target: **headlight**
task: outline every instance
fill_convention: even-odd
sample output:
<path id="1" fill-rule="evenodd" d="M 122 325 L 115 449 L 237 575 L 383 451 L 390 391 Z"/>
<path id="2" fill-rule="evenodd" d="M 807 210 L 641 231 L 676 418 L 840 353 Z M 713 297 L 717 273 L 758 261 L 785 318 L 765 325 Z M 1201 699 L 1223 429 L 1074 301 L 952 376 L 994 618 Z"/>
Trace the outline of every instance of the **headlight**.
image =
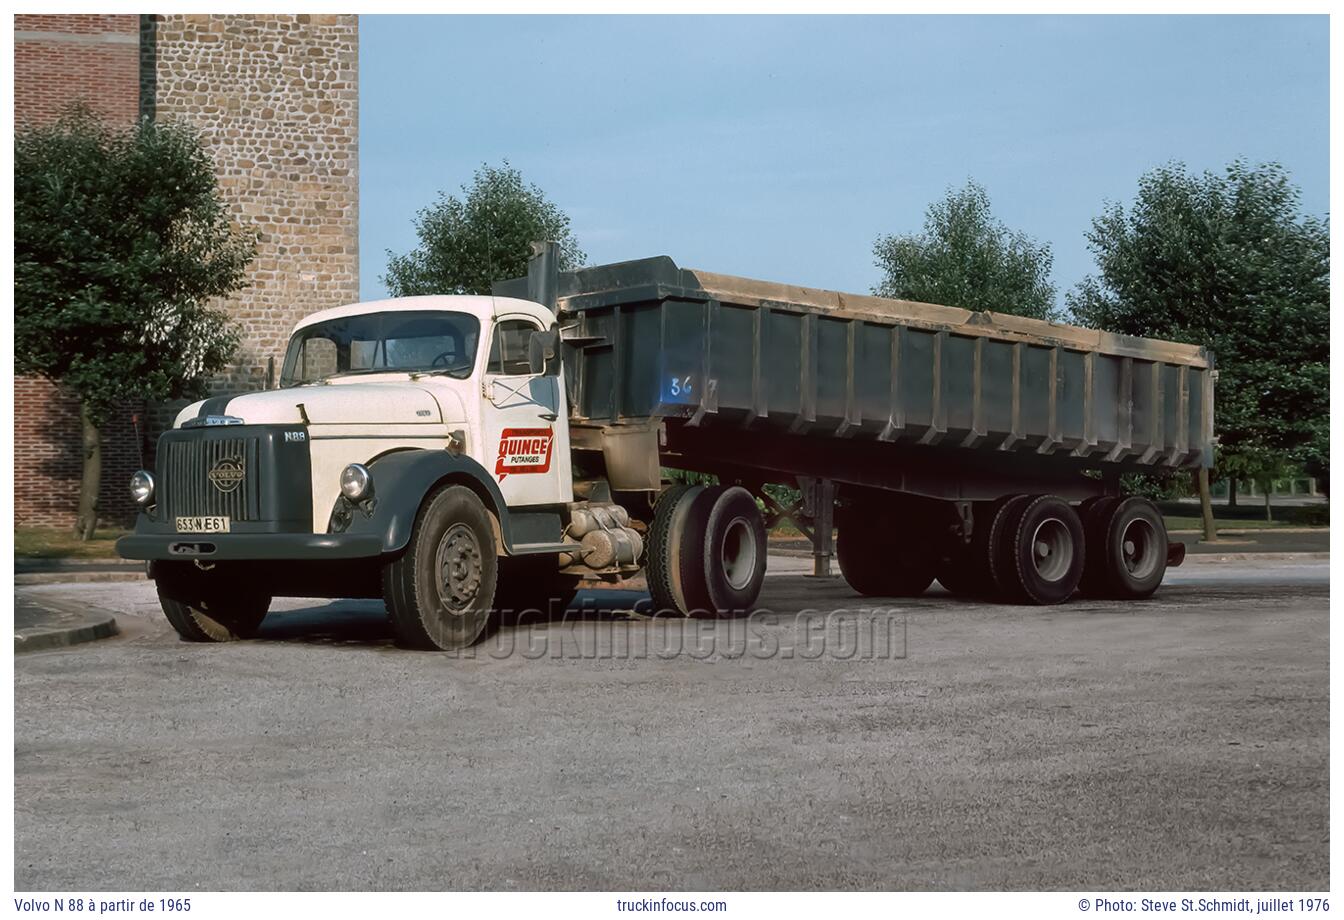
<path id="1" fill-rule="evenodd" d="M 153 475 L 149 472 L 144 470 L 139 470 L 132 475 L 130 482 L 130 492 L 136 503 L 143 506 L 147 505 L 152 501 L 155 491 L 155 483 Z"/>
<path id="2" fill-rule="evenodd" d="M 362 464 L 353 463 L 344 468 L 340 477 L 340 490 L 347 499 L 356 502 L 363 500 L 371 496 L 373 491 L 373 482 L 370 472 Z"/>

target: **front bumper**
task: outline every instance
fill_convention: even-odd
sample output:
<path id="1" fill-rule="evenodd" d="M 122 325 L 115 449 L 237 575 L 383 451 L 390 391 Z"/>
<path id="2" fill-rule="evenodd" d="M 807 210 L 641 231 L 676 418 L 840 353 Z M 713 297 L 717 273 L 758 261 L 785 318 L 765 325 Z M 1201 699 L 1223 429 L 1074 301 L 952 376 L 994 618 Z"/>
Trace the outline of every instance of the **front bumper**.
<path id="1" fill-rule="evenodd" d="M 382 555 L 382 539 L 377 534 L 233 533 L 208 535 L 192 534 L 131 534 L 117 539 L 116 550 L 123 558 L 141 560 L 321 560 L 367 558 Z"/>

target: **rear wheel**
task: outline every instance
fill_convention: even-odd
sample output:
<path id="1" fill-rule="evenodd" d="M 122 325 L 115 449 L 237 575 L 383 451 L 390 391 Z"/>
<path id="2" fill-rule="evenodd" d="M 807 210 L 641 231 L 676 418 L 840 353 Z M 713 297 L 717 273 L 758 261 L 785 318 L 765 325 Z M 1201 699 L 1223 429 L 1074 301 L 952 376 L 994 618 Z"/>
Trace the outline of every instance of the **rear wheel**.
<path id="1" fill-rule="evenodd" d="M 685 538 L 687 516 L 694 499 L 704 491 L 704 487 L 677 483 L 662 492 L 656 503 L 646 545 L 646 577 L 655 613 L 684 612 L 687 608 L 681 585 L 680 560 L 682 545 Z"/>
<path id="2" fill-rule="evenodd" d="M 660 497 L 649 533 L 646 573 L 656 612 L 674 611 L 687 615 L 734 616 L 752 609 L 763 585 L 767 550 L 765 528 L 754 498 L 741 486 L 673 486 Z"/>
<path id="3" fill-rule="evenodd" d="M 699 556 L 700 572 L 686 582 L 704 590 L 699 597 L 688 597 L 693 609 L 722 617 L 745 614 L 753 607 L 763 586 L 766 566 L 767 540 L 763 519 L 751 493 L 741 486 L 708 488 L 696 501 L 704 506 L 703 546 Z"/>
<path id="4" fill-rule="evenodd" d="M 1097 522 L 1095 535 L 1088 552 L 1097 554 L 1096 570 L 1099 595 L 1121 599 L 1139 599 L 1151 596 L 1161 584 L 1166 570 L 1168 536 L 1163 518 L 1156 506 L 1149 499 L 1133 496 L 1112 503 Z"/>
<path id="5" fill-rule="evenodd" d="M 189 563 L 158 563 L 157 567 L 156 587 L 161 607 L 170 624 L 183 640 L 198 642 L 219 642 L 250 638 L 255 636 L 269 609 L 272 597 L 246 586 L 246 580 L 237 578 L 239 573 L 214 567 L 208 570 L 202 570 Z"/>
<path id="6" fill-rule="evenodd" d="M 495 591 L 498 561 L 493 530 L 488 511 L 475 493 L 462 485 L 447 485 L 429 497 L 418 514 L 405 552 L 383 568 L 383 593 L 399 643 L 416 648 L 451 650 L 466 647 L 477 640 L 487 625 Z"/>
<path id="7" fill-rule="evenodd" d="M 1084 525 L 1085 543 L 1088 551 L 1083 575 L 1078 589 L 1085 597 L 1104 597 L 1109 593 L 1108 577 L 1106 571 L 1104 544 L 1106 539 L 1106 531 L 1112 514 L 1122 499 L 1116 496 L 1102 496 L 1086 500 L 1079 508 L 1079 513 Z"/>
<path id="8" fill-rule="evenodd" d="M 865 596 L 896 597 L 917 596 L 925 592 L 932 582 L 938 564 L 934 526 L 920 513 L 901 514 L 898 505 L 889 503 L 870 506 L 865 503 L 864 507 L 840 507 L 836 515 L 836 552 L 842 575 L 851 588 Z"/>
<path id="9" fill-rule="evenodd" d="M 999 557 L 1001 577 L 1007 599 L 1014 602 L 1044 605 L 1062 603 L 1074 593 L 1082 576 L 1085 559 L 1083 527 L 1076 512 L 1065 500 L 1056 496 L 1042 495 L 1012 504 L 1013 512 L 1002 532 Z"/>
<path id="10" fill-rule="evenodd" d="M 1001 498 L 992 505 L 989 514 L 989 526 L 985 529 L 978 556 L 983 566 L 983 575 L 986 594 L 997 600 L 1013 601 L 1014 585 L 1010 577 L 1011 551 L 1005 548 L 1011 532 L 1020 513 L 1033 498 L 1029 495 L 1013 495 Z"/>

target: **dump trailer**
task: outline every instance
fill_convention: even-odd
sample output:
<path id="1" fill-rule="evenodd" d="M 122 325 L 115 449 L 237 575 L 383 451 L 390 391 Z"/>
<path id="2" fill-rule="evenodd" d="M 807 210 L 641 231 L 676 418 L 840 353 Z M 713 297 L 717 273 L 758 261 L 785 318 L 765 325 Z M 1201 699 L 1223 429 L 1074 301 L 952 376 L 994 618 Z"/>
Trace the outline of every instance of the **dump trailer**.
<path id="1" fill-rule="evenodd" d="M 142 509 L 135 531 L 117 544 L 122 556 L 148 560 L 167 618 L 187 640 L 223 640 L 255 633 L 274 596 L 382 597 L 402 644 L 448 650 L 476 641 L 494 614 L 563 608 L 582 579 L 615 581 L 644 570 L 655 610 L 684 615 L 736 616 L 753 611 L 763 583 L 769 527 L 790 518 L 812 542 L 816 575 L 829 576 L 834 558 L 848 587 L 866 597 L 921 595 L 936 580 L 950 593 L 1006 603 L 1053 604 L 1083 595 L 1135 600 L 1151 595 L 1183 553 L 1150 500 L 1121 493 L 1121 474 L 1210 466 L 1213 446 L 1213 357 L 1206 349 L 994 313 L 798 287 L 680 268 L 667 256 L 560 273 L 555 243 L 536 244 L 527 277 L 496 284 L 493 295 L 403 298 L 327 309 L 298 323 L 277 389 L 189 405 L 159 441 L 154 469 L 137 472 L 131 490 Z M 668 468 L 707 475 L 683 482 L 666 482 Z"/>

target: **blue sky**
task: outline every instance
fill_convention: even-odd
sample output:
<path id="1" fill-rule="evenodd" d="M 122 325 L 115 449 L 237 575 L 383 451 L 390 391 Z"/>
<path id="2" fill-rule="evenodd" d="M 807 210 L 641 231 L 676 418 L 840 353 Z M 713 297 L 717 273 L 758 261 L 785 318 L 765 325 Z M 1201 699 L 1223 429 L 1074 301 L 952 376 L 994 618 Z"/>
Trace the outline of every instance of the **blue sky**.
<path id="1" fill-rule="evenodd" d="M 384 295 L 385 250 L 406 251 L 415 245 L 412 217 L 442 189 L 455 194 L 480 163 L 508 159 L 567 213 L 592 264 L 666 254 L 687 267 L 864 293 L 879 279 L 870 251 L 879 234 L 918 231 L 927 204 L 971 176 L 988 188 L 998 218 L 1054 247 L 1054 281 L 1062 293 L 1093 269 L 1083 234 L 1106 200 L 1129 201 L 1142 171 L 1176 159 L 1196 169 L 1218 168 L 1237 156 L 1284 163 L 1302 189 L 1304 210 L 1321 215 L 1328 211 L 1328 21 L 1325 16 L 1039 17 L 544 17 L 362 16 L 361 21 L 361 287 L 365 300 Z"/>

